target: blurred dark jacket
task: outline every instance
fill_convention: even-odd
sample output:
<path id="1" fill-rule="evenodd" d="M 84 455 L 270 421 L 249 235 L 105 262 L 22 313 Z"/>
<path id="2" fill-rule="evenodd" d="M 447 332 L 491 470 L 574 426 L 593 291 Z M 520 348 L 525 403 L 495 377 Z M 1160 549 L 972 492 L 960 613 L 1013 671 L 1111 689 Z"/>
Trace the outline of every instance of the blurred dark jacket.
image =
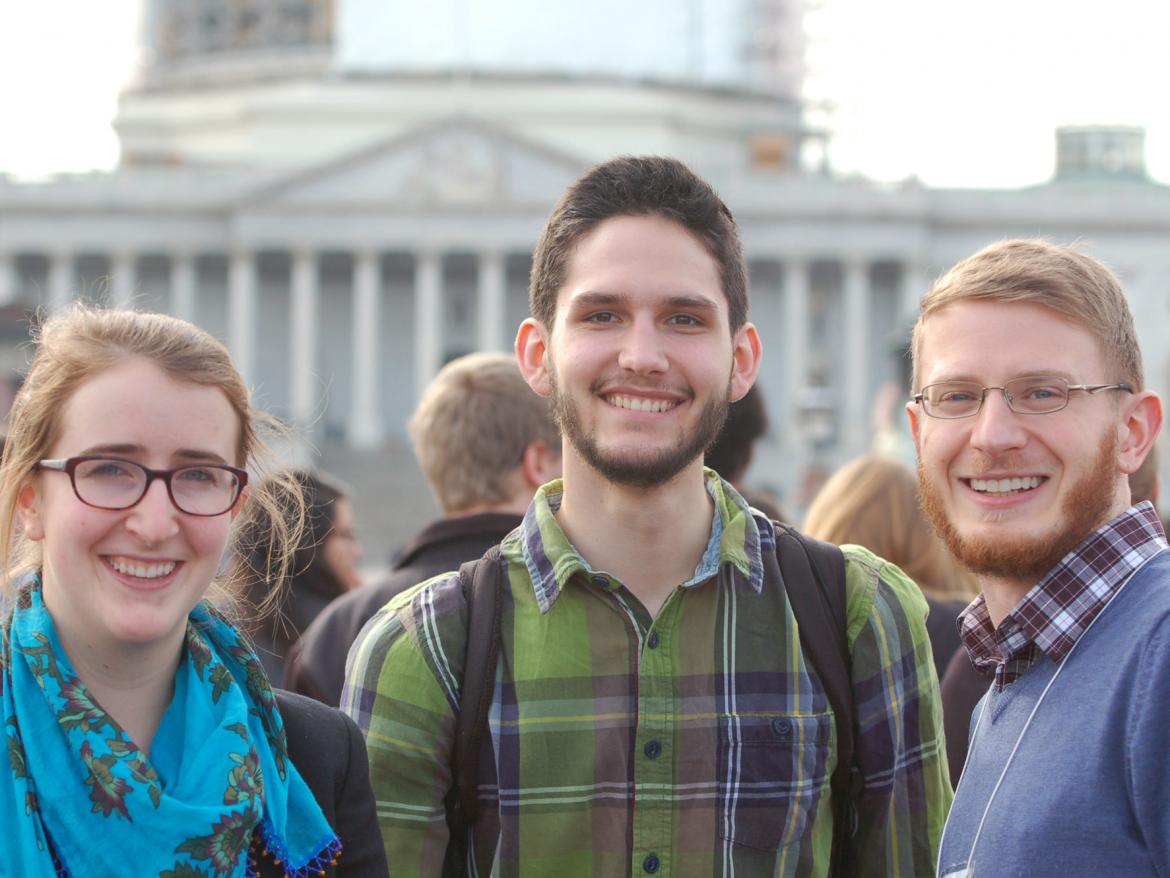
<path id="1" fill-rule="evenodd" d="M 521 523 L 521 515 L 492 512 L 439 519 L 411 539 L 400 554 L 389 577 L 380 583 L 357 589 L 330 603 L 287 653 L 282 686 L 286 689 L 311 697 L 335 707 L 339 704 L 348 652 L 364 624 L 395 595 L 414 585 L 439 574 L 457 569 L 463 562 L 476 559 Z"/>

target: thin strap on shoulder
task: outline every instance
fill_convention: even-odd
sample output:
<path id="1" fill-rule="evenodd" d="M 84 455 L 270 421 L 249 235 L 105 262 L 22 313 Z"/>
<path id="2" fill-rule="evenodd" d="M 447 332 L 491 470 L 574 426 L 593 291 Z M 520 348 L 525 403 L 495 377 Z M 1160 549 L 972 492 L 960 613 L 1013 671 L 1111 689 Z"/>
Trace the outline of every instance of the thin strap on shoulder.
<path id="1" fill-rule="evenodd" d="M 797 621 L 803 653 L 820 679 L 836 718 L 837 744 L 837 763 L 830 782 L 835 809 L 831 875 L 850 875 L 847 839 L 852 835 L 854 820 L 853 802 L 859 786 L 859 779 L 853 765 L 856 720 L 852 688 L 851 658 L 847 635 L 847 602 L 844 557 L 839 547 L 807 536 L 782 523 L 775 523 L 777 536 L 777 557 L 785 590 Z"/>
<path id="2" fill-rule="evenodd" d="M 442 878 L 461 878 L 467 874 L 469 828 L 474 822 L 477 811 L 477 784 L 479 757 L 494 686 L 501 627 L 503 573 L 498 545 L 492 547 L 479 559 L 464 563 L 459 570 L 460 587 L 467 607 L 467 633 L 458 713 L 456 717 L 451 757 L 452 785 L 444 800 L 449 834 L 449 840 L 442 870 Z"/>
<path id="3" fill-rule="evenodd" d="M 501 628 L 503 577 L 500 561 L 499 545 L 490 548 L 482 558 L 461 565 L 459 574 L 468 609 L 468 630 L 460 699 L 460 709 L 455 724 L 452 767 L 460 805 L 467 825 L 473 824 L 476 814 L 478 765 L 481 745 L 493 694 Z"/>

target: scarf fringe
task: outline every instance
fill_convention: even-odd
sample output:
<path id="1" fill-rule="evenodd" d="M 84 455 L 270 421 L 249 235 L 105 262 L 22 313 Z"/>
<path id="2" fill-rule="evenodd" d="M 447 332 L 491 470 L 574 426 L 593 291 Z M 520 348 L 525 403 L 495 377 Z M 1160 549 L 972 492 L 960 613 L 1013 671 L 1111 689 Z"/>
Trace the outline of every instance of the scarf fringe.
<path id="1" fill-rule="evenodd" d="M 248 851 L 246 878 L 258 878 L 261 858 L 270 857 L 277 865 L 283 869 L 285 878 L 314 878 L 326 875 L 326 867 L 336 866 L 343 850 L 339 837 L 333 836 L 327 841 L 323 842 L 319 853 L 302 866 L 290 871 L 288 867 L 288 851 L 281 840 L 267 832 L 266 826 L 253 835 L 253 840 Z"/>

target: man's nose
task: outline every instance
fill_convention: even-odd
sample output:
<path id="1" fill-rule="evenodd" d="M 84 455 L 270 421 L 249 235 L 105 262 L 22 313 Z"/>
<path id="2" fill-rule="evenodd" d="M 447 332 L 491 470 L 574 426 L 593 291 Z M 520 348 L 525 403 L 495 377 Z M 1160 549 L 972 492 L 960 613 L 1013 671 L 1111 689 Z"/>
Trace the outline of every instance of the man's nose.
<path id="1" fill-rule="evenodd" d="M 650 320 L 636 320 L 623 335 L 622 345 L 619 355 L 619 367 L 633 372 L 642 373 L 661 372 L 667 370 L 668 362 L 664 341 L 658 327 Z"/>
<path id="2" fill-rule="evenodd" d="M 994 454 L 1022 447 L 1027 442 L 1027 434 L 1022 418 L 1038 416 L 1021 415 L 1010 408 L 1005 391 L 1001 388 L 986 388 L 982 408 L 973 418 L 974 422 L 971 435 L 972 446 L 990 454 Z"/>

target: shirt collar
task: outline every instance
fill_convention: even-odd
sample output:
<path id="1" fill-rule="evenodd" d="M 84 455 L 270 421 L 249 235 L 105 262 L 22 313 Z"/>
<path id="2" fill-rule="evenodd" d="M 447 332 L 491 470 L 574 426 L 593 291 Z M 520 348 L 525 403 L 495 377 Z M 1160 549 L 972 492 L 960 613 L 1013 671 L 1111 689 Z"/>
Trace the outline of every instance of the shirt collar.
<path id="1" fill-rule="evenodd" d="M 595 570 L 577 551 L 561 528 L 556 518 L 564 492 L 563 481 L 555 480 L 538 489 L 520 527 L 521 550 L 541 613 L 548 612 L 562 590 L 575 575 L 586 577 L 599 587 L 614 590 L 622 585 L 617 579 L 603 571 Z M 688 589 L 713 578 L 724 565 L 729 565 L 740 572 L 757 593 L 763 588 L 763 569 L 761 549 L 770 547 L 774 552 L 775 536 L 770 526 L 761 526 L 768 520 L 749 507 L 739 493 L 710 469 L 704 469 L 705 486 L 714 503 L 711 532 L 706 549 L 692 576 L 680 586 Z"/>
<path id="2" fill-rule="evenodd" d="M 985 669 L 1016 656 L 1033 645 L 1055 662 L 1063 660 L 1089 625 L 1116 594 L 1127 579 L 1153 555 L 1169 546 L 1156 510 L 1150 502 L 1144 501 L 1127 510 L 1090 534 L 1029 590 L 1019 604 L 993 629 L 984 596 L 980 595 L 959 617 L 960 636 L 975 666 Z"/>

